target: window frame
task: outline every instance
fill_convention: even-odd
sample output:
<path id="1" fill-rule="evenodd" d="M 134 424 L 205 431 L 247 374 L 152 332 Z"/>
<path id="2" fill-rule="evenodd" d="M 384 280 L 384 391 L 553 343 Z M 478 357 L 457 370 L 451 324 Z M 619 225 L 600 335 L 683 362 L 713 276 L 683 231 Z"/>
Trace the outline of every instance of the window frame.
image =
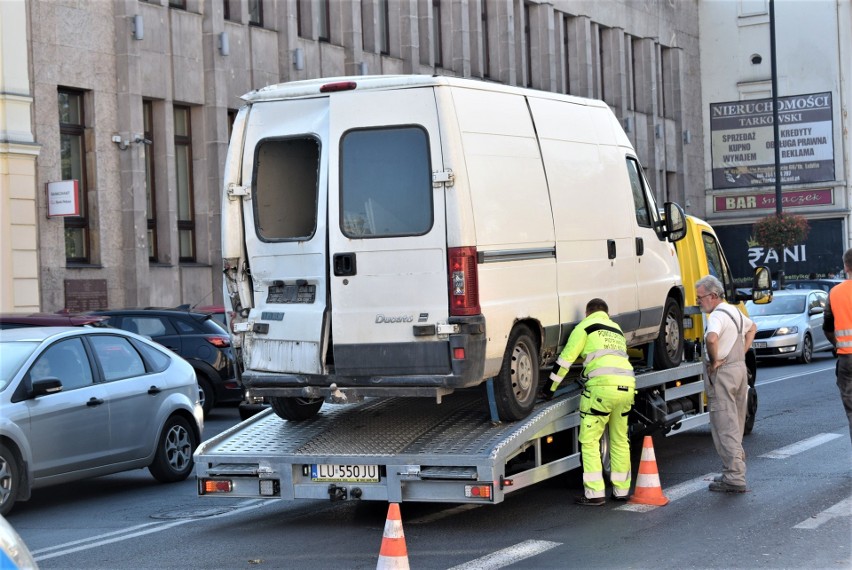
<path id="1" fill-rule="evenodd" d="M 193 162 L 192 145 L 192 109 L 189 105 L 173 105 L 174 125 L 175 166 L 177 209 L 177 225 L 178 257 L 179 263 L 192 263 L 196 261 L 195 227 Z M 181 219 L 181 189 L 180 180 L 177 180 L 179 173 L 178 162 L 181 158 L 178 152 L 178 147 L 186 149 L 186 196 L 187 218 Z M 187 134 L 183 135 L 178 134 L 177 112 L 186 112 L 186 128 Z M 191 255 L 184 255 L 182 248 L 181 232 L 189 232 L 189 246 L 191 250 Z"/>
<path id="2" fill-rule="evenodd" d="M 64 216 L 65 253 L 66 264 L 87 264 L 91 262 L 91 240 L 88 197 L 87 151 L 86 144 L 86 120 L 85 104 L 86 92 L 78 89 L 59 87 L 58 92 L 57 109 L 59 113 L 59 141 L 60 175 L 64 180 L 65 174 L 63 164 L 63 137 L 75 137 L 79 142 L 79 160 L 78 169 L 80 176 L 78 183 L 81 216 Z M 79 123 L 63 123 L 61 108 L 63 95 L 74 98 L 77 103 L 77 110 L 79 117 Z M 68 243 L 69 232 L 81 231 L 82 235 L 81 241 L 84 252 L 82 256 L 69 256 Z"/>
<path id="3" fill-rule="evenodd" d="M 155 172 L 156 168 L 154 156 L 153 101 L 145 99 L 143 103 L 143 126 L 144 138 L 151 142 L 143 145 L 144 156 L 146 197 L 146 219 L 147 229 L 146 236 L 148 244 L 149 262 L 156 263 L 159 258 L 159 248 L 157 230 L 157 201 L 156 196 L 157 192 Z"/>

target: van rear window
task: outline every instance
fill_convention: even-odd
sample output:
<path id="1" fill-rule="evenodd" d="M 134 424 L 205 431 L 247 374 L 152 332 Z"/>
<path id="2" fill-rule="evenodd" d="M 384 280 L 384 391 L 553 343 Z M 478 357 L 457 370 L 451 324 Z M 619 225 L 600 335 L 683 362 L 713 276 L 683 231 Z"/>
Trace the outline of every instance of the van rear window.
<path id="1" fill-rule="evenodd" d="M 266 140 L 259 144 L 256 153 L 253 190 L 253 205 L 257 236 L 266 241 L 295 240 L 307 240 L 315 233 L 317 218 L 318 177 L 320 149 L 318 140 L 312 137 L 299 137 L 280 140 Z"/>
<path id="2" fill-rule="evenodd" d="M 433 221 L 431 170 L 427 132 L 418 127 L 397 127 L 348 131 L 341 140 L 341 232 L 348 237 L 353 238 L 423 235 L 431 229 Z"/>

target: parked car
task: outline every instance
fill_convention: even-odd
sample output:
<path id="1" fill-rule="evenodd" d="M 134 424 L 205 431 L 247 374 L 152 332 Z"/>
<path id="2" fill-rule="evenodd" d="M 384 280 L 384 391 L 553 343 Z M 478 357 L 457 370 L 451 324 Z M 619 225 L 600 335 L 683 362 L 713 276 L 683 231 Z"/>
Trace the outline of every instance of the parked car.
<path id="1" fill-rule="evenodd" d="M 226 331 L 228 330 L 225 312 L 225 307 L 222 305 L 202 305 L 192 306 L 188 304 L 183 304 L 175 308 L 179 310 L 190 311 L 200 313 L 206 313 L 211 315 L 215 321 L 221 325 Z"/>
<path id="2" fill-rule="evenodd" d="M 828 292 L 836 285 L 844 281 L 841 279 L 832 279 L 824 278 L 822 279 L 809 279 L 789 280 L 785 282 L 785 289 L 818 289 Z"/>
<path id="3" fill-rule="evenodd" d="M 236 363 L 227 332 L 209 314 L 180 309 L 161 309 L 147 308 L 94 311 L 94 313 L 108 317 L 107 323 L 111 326 L 147 336 L 183 357 L 195 370 L 199 387 L 202 392 L 202 406 L 206 416 L 215 405 L 226 403 L 237 403 L 243 400 L 243 389 L 236 372 Z"/>
<path id="4" fill-rule="evenodd" d="M 753 345 L 757 359 L 774 358 L 796 358 L 803 363 L 811 362 L 814 352 L 833 348 L 822 329 L 827 298 L 827 292 L 819 290 L 783 290 L 774 292 L 772 303 L 759 305 L 749 301 L 747 307 L 749 315 L 756 323 L 758 328 Z"/>
<path id="5" fill-rule="evenodd" d="M 0 316 L 0 329 L 7 329 L 40 326 L 105 326 L 106 317 L 89 314 L 68 314 L 46 313 L 19 314 L 11 313 L 2 313 Z"/>
<path id="6" fill-rule="evenodd" d="M 194 370 L 187 362 L 142 336 L 111 328 L 67 327 L 32 327 L 0 331 L 0 509 L 2 515 L 8 513 L 16 501 L 29 499 L 32 489 L 146 466 L 155 478 L 163 483 L 185 480 L 193 470 L 192 455 L 199 441 L 203 426 L 203 417 Z"/>

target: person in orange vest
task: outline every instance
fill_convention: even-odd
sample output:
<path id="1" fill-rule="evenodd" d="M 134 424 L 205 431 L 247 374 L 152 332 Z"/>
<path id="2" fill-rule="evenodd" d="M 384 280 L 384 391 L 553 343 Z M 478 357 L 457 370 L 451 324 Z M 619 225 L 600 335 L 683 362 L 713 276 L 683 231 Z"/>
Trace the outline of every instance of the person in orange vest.
<path id="1" fill-rule="evenodd" d="M 831 341 L 835 348 L 837 356 L 836 373 L 837 383 L 850 427 L 850 439 L 852 439 L 852 272 L 852 247 L 844 252 L 843 259 L 846 277 L 845 281 L 833 287 L 830 291 L 828 301 L 824 315 L 823 329 L 827 337 Z"/>

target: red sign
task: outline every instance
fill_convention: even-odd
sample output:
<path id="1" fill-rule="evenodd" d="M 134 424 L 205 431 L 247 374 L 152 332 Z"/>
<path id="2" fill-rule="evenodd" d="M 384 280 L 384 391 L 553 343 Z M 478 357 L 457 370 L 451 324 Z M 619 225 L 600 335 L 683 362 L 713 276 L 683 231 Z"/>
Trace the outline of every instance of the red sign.
<path id="1" fill-rule="evenodd" d="M 54 182 L 47 182 L 46 187 L 48 210 L 47 217 L 80 216 L 80 201 L 78 181 L 76 179 Z"/>
<path id="2" fill-rule="evenodd" d="M 760 209 L 776 209 L 776 195 L 772 194 L 740 194 L 729 196 L 718 196 L 714 198 L 714 212 Z M 814 190 L 782 192 L 782 208 L 833 204 L 833 191 L 829 189 L 818 189 Z"/>

